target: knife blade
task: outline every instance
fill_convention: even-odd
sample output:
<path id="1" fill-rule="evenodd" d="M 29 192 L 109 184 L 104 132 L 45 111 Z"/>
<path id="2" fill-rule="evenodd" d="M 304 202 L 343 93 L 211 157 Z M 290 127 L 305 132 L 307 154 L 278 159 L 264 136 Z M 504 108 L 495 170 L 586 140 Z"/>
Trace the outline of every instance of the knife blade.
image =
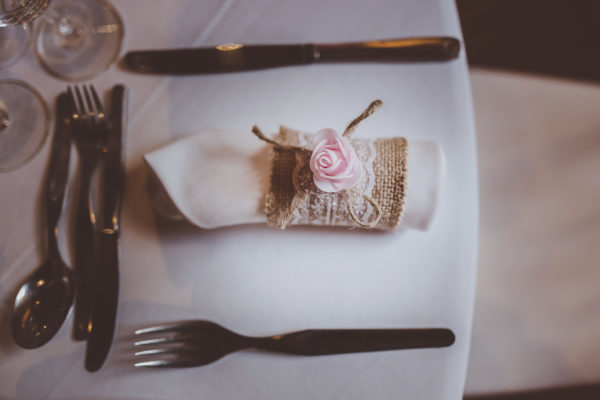
<path id="1" fill-rule="evenodd" d="M 103 211 L 100 228 L 97 237 L 97 263 L 94 269 L 94 282 L 91 301 L 91 313 L 89 334 L 86 347 L 85 368 L 91 372 L 99 370 L 106 359 L 110 350 L 115 330 L 119 296 L 120 216 L 125 179 L 124 161 L 124 141 L 126 133 L 127 99 L 127 91 L 123 85 L 117 85 L 112 89 L 111 100 L 111 123 L 108 141 L 108 148 L 103 173 Z"/>
<path id="2" fill-rule="evenodd" d="M 286 66 L 308 64 L 316 62 L 348 62 L 371 61 L 393 62 L 444 61 L 456 58 L 460 50 L 460 42 L 454 37 L 416 37 L 408 38 L 348 43 L 320 44 L 246 45 L 231 43 L 213 47 L 160 50 L 134 51 L 127 53 L 124 58 L 125 65 L 132 71 L 151 74 L 164 74 L 183 75 L 246 71 Z"/>

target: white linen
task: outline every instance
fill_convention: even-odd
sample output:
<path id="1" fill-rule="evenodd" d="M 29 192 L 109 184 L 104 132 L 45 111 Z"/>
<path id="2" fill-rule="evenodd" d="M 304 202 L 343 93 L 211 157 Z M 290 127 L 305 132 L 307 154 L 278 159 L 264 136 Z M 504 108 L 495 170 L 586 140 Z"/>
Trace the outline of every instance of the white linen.
<path id="1" fill-rule="evenodd" d="M 115 65 L 91 82 L 102 92 L 121 81 L 131 89 L 129 136 L 126 149 L 127 180 L 122 219 L 120 298 L 115 343 L 104 367 L 93 375 L 82 369 L 86 344 L 70 339 L 71 315 L 53 341 L 37 350 L 21 350 L 11 342 L 9 330 L 10 306 L 13 290 L 41 261 L 39 194 L 49 146 L 25 167 L 0 176 L 0 215 L 3 228 L 0 232 L 0 397 L 31 399 L 291 399 L 461 399 L 466 371 L 474 297 L 477 239 L 477 163 L 470 88 L 465 53 L 458 60 L 441 63 L 382 64 L 378 63 L 315 65 L 231 74 L 182 77 L 148 76 L 124 72 Z M 383 234 L 299 228 L 282 232 L 257 225 L 205 230 L 155 217 L 147 191 L 147 171 L 142 156 L 186 135 L 215 128 L 240 132 L 257 123 L 264 132 L 273 132 L 281 122 L 310 131 L 344 122 L 376 97 L 383 100 L 382 115 L 365 120 L 360 127 L 385 134 L 439 142 L 445 151 L 448 172 L 442 200 L 428 232 L 409 230 Z M 455 4 L 450 0 L 384 0 L 374 3 L 361 0 L 252 1 L 216 0 L 114 0 L 127 28 L 123 52 L 133 49 L 209 45 L 227 42 L 263 43 L 348 41 L 422 35 L 461 35 Z M 200 369 L 136 371 L 131 366 L 131 332 L 136 328 L 159 322 L 192 318 L 209 318 L 244 334 L 263 335 L 308 328 L 449 327 L 458 339 L 450 348 L 400 351 L 307 358 L 247 352 L 235 354 Z M 45 73 L 31 54 L 0 76 L 27 79 L 50 103 L 67 84 Z M 70 242 L 60 239 L 64 257 L 70 262 Z M 73 220 L 66 217 L 60 233 L 69 235 Z M 66 210 L 73 211 L 72 192 Z M 395 132 L 385 131 L 389 125 L 397 127 Z"/>
<path id="2" fill-rule="evenodd" d="M 157 181 L 151 183 L 151 197 L 158 212 L 170 218 L 182 217 L 202 228 L 209 229 L 242 224 L 265 223 L 264 200 L 268 187 L 268 179 L 270 175 L 270 148 L 248 132 L 207 131 L 175 142 L 143 156 L 152 172 L 151 178 Z M 444 155 L 441 146 L 435 141 L 408 141 L 405 210 L 401 227 L 424 230 L 429 227 L 434 216 L 446 168 Z"/>

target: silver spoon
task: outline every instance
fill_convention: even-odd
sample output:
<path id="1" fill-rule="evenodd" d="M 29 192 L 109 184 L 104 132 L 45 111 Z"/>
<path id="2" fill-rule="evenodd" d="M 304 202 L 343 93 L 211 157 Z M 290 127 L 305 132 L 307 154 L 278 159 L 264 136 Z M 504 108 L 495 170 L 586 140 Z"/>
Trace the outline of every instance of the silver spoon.
<path id="1" fill-rule="evenodd" d="M 45 194 L 47 239 L 48 258 L 25 282 L 16 294 L 12 317 L 12 334 L 15 341 L 20 347 L 30 349 L 39 347 L 48 342 L 56 333 L 63 323 L 73 301 L 74 287 L 70 270 L 62 260 L 57 242 L 58 223 L 62 208 L 68 174 L 70 155 L 70 124 L 72 112 L 72 104 L 68 96 L 63 93 L 57 98 L 57 115 L 56 126 L 49 163 Z"/>

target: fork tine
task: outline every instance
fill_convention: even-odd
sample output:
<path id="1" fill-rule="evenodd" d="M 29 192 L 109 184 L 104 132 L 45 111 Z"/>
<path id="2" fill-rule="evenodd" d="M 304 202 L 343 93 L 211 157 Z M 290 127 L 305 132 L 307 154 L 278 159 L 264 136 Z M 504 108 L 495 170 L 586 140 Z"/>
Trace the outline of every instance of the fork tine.
<path id="1" fill-rule="evenodd" d="M 152 333 L 159 333 L 172 331 L 176 332 L 179 331 L 183 331 L 194 328 L 202 324 L 202 322 L 193 320 L 191 321 L 186 321 L 168 324 L 163 324 L 149 327 L 136 330 L 135 333 L 137 335 L 142 335 Z"/>
<path id="2" fill-rule="evenodd" d="M 76 106 L 77 112 L 81 120 L 83 120 L 87 119 L 86 115 L 87 113 L 81 92 L 78 86 L 76 85 L 75 84 L 74 91 L 75 89 L 76 99 Z"/>
<path id="3" fill-rule="evenodd" d="M 134 363 L 135 368 L 136 367 L 168 367 L 169 365 L 169 360 L 153 360 L 151 361 L 145 361 Z"/>
<path id="4" fill-rule="evenodd" d="M 86 85 L 83 85 L 83 90 L 90 120 L 92 120 L 96 123 L 98 119 L 97 117 L 97 113 L 95 112 L 95 108 L 92 102 L 88 89 Z"/>
<path id="5" fill-rule="evenodd" d="M 165 348 L 157 348 L 153 349 L 150 349 L 134 352 L 134 356 L 142 356 L 153 355 L 171 353 L 173 352 L 173 350 Z"/>
<path id="6" fill-rule="evenodd" d="M 142 356 L 162 354 L 166 354 L 175 356 L 179 354 L 184 354 L 188 355 L 197 353 L 203 351 L 203 346 L 197 346 L 192 344 L 192 345 L 173 346 L 169 346 L 153 348 L 149 349 L 141 350 L 134 352 L 134 356 Z"/>
<path id="7" fill-rule="evenodd" d="M 72 112 L 71 118 L 74 120 L 79 120 L 80 114 L 78 105 L 76 100 L 75 95 L 70 85 L 68 86 L 67 87 L 67 92 L 70 104 L 70 108 Z"/>
<path id="8" fill-rule="evenodd" d="M 151 333 L 156 333 L 165 332 L 173 330 L 176 330 L 179 325 L 177 324 L 167 324 L 163 325 L 159 325 L 145 328 L 139 329 L 135 331 L 135 335 L 141 335 Z"/>
<path id="9" fill-rule="evenodd" d="M 79 102 L 74 91 L 70 85 L 67 88 L 68 95 L 70 96 L 73 105 L 74 115 L 78 118 L 80 117 L 81 111 Z"/>
<path id="10" fill-rule="evenodd" d="M 165 352 L 161 350 L 158 350 L 152 353 L 146 351 L 145 354 L 135 354 L 141 360 L 133 363 L 135 367 L 152 367 L 171 368 L 175 367 L 179 368 L 200 366 L 205 365 L 214 360 L 207 361 L 197 357 L 194 355 L 189 353 L 183 352 L 176 354 L 172 352 Z M 156 358 L 146 357 L 151 355 L 156 355 Z"/>
<path id="11" fill-rule="evenodd" d="M 175 338 L 170 338 L 162 337 L 160 338 L 156 338 L 143 340 L 134 342 L 134 346 L 143 346 L 157 344 L 159 343 L 166 344 L 178 342 L 179 340 Z"/>
<path id="12" fill-rule="evenodd" d="M 67 86 L 66 96 L 69 110 L 71 115 L 70 116 L 71 118 L 75 118 L 75 116 L 77 113 L 76 108 L 74 95 L 70 86 Z"/>
<path id="13" fill-rule="evenodd" d="M 97 111 L 97 115 L 98 119 L 103 119 L 105 115 L 104 109 L 101 101 L 93 85 L 89 85 L 95 107 Z"/>
<path id="14" fill-rule="evenodd" d="M 138 361 L 133 364 L 137 367 L 159 367 L 166 368 L 173 367 L 177 368 L 201 366 L 211 363 L 232 352 L 239 350 L 236 342 L 229 342 L 236 335 L 213 322 L 202 320 L 190 320 L 179 322 L 175 322 L 153 326 L 136 330 L 135 335 L 141 339 L 133 343 L 133 355 Z"/>
<path id="15" fill-rule="evenodd" d="M 192 345 L 198 341 L 198 336 L 194 335 L 180 335 L 177 334 L 169 336 L 164 336 L 155 338 L 140 340 L 134 342 L 134 346 L 144 346 L 156 344 L 173 344 Z"/>
<path id="16" fill-rule="evenodd" d="M 78 113 L 78 106 L 75 97 L 75 95 L 70 85 L 68 86 L 67 87 L 67 93 L 73 103 L 75 112 Z"/>
<path id="17" fill-rule="evenodd" d="M 163 359 L 159 360 L 141 361 L 134 364 L 135 367 L 142 367 L 163 368 L 182 367 L 180 368 L 188 367 L 192 367 L 202 365 L 204 365 L 192 359 Z"/>

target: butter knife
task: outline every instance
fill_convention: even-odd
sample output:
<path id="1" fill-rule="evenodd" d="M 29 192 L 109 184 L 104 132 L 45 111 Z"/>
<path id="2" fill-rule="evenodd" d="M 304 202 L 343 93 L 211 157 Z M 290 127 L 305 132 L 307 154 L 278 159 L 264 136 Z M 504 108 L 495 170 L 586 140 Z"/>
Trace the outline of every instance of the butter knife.
<path id="1" fill-rule="evenodd" d="M 180 75 L 244 71 L 286 66 L 308 64 L 318 62 L 348 62 L 369 61 L 398 62 L 421 61 L 444 61 L 456 58 L 459 54 L 460 46 L 458 39 L 450 37 L 418 37 L 398 39 L 331 44 L 246 45 L 231 43 L 213 47 L 160 50 L 134 51 L 127 53 L 124 58 L 125 65 L 132 71 L 153 74 L 169 74 Z"/>
<path id="2" fill-rule="evenodd" d="M 127 100 L 127 91 L 123 85 L 117 85 L 112 89 L 111 100 L 111 123 L 108 141 L 108 150 L 105 161 L 103 173 L 103 210 L 96 242 L 97 258 L 95 267 L 91 300 L 91 311 L 89 335 L 87 339 L 85 362 L 85 368 L 91 372 L 97 371 L 104 363 L 111 347 L 116 324 L 119 292 L 119 261 L 120 213 L 125 182 L 124 159 L 124 141 L 126 132 Z"/>

